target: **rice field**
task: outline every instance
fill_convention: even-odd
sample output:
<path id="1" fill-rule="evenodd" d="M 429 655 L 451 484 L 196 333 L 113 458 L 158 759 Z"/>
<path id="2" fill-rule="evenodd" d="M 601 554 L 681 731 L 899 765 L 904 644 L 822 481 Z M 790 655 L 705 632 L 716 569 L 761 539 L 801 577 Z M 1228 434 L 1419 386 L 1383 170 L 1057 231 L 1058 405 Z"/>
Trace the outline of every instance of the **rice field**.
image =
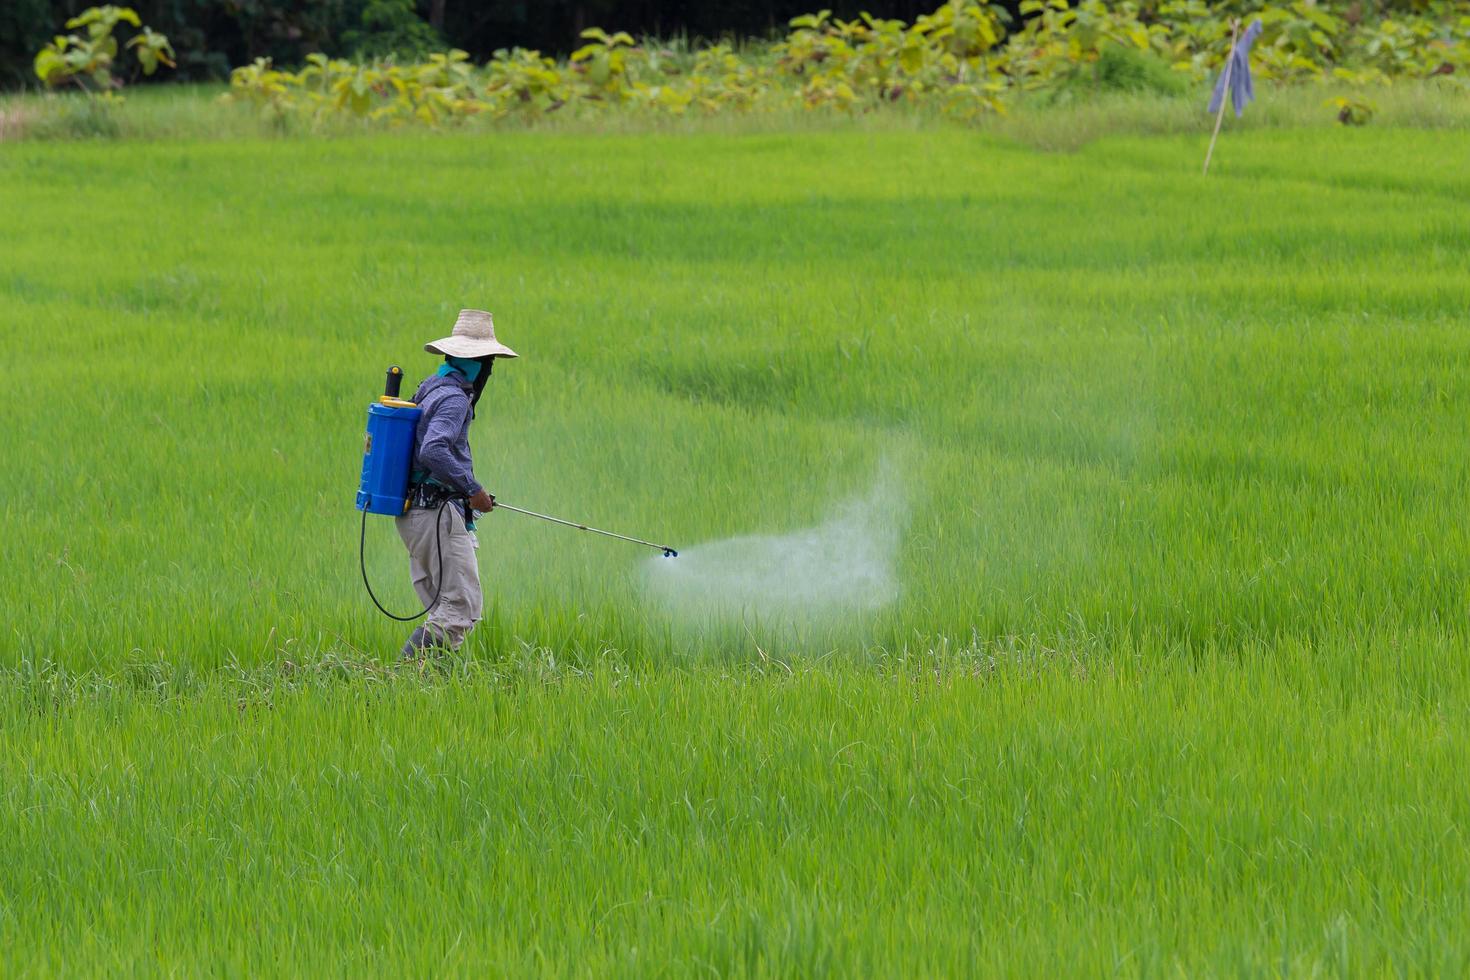
<path id="1" fill-rule="evenodd" d="M 1116 136 L 1059 154 L 960 129 L 902 123 L 781 133 L 550 133 L 0 145 L 0 356 L 13 387 L 0 440 L 0 973 L 740 975 L 1460 975 L 1470 970 L 1470 797 L 1466 420 L 1470 405 L 1470 175 L 1464 131 L 1226 128 L 1210 178 L 1198 176 L 1205 136 Z M 426 669 L 394 663 L 406 631 L 373 610 L 359 579 L 356 492 L 364 413 L 391 362 L 416 380 L 436 366 L 421 344 L 447 333 L 460 306 L 487 308 L 520 359 L 497 367 L 472 433 L 479 478 L 503 501 L 675 545 L 678 560 L 501 512 L 479 526 L 487 616 L 456 660 Z M 366 525 L 367 572 L 392 606 L 413 608 L 404 555 L 386 518 Z"/>

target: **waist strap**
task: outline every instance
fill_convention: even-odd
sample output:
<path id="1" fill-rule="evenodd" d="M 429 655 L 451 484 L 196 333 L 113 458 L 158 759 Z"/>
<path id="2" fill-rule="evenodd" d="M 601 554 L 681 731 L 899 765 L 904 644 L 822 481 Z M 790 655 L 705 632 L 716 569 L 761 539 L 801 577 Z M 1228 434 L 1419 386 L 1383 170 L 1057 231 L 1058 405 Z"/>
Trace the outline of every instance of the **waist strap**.
<path id="1" fill-rule="evenodd" d="M 435 483 L 410 483 L 408 498 L 410 506 L 420 508 L 436 508 L 449 499 L 464 500 L 464 495 L 448 487 Z"/>

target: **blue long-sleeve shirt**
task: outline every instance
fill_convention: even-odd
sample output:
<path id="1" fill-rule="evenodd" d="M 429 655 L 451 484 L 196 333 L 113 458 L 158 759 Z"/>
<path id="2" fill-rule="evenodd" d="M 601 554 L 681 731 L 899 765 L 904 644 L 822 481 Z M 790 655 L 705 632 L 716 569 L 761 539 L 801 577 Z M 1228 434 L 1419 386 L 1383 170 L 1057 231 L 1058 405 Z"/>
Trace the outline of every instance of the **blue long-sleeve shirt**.
<path id="1" fill-rule="evenodd" d="M 470 398 L 474 387 L 457 373 L 429 377 L 417 389 L 413 400 L 423 409 L 416 430 L 414 470 L 425 473 L 435 481 L 467 496 L 472 496 L 484 488 L 475 478 L 468 436 L 469 425 L 472 417 Z"/>

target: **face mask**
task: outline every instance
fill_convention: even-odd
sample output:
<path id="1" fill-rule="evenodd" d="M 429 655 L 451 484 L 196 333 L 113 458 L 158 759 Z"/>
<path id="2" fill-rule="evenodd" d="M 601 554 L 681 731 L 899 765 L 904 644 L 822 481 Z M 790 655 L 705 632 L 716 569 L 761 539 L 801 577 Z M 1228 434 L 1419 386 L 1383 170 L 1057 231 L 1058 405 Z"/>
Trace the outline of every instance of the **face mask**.
<path id="1" fill-rule="evenodd" d="M 450 356 L 446 360 L 446 367 L 441 369 L 441 373 L 447 373 L 445 368 L 450 369 L 457 371 L 463 375 L 468 382 L 474 383 L 480 374 L 483 365 L 481 361 Z"/>
<path id="2" fill-rule="evenodd" d="M 481 395 L 493 371 L 493 365 L 494 357 L 489 357 L 481 362 L 476 362 L 476 366 L 484 368 L 478 374 L 478 378 L 473 380 L 473 393 L 471 399 L 471 410 L 472 418 Z"/>

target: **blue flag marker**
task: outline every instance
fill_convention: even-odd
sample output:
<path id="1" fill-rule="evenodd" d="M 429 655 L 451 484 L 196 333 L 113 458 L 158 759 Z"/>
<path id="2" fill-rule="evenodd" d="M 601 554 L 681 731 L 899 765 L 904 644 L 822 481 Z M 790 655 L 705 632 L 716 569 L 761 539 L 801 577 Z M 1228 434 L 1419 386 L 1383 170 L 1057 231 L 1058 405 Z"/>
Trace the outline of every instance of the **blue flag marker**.
<path id="1" fill-rule="evenodd" d="M 1261 22 L 1257 20 L 1250 24 L 1243 36 L 1234 45 L 1214 89 L 1208 109 L 1212 113 L 1219 111 L 1228 86 L 1230 98 L 1237 117 L 1241 117 L 1244 107 L 1255 98 L 1249 63 L 1249 52 L 1255 40 L 1263 30 Z"/>
<path id="2" fill-rule="evenodd" d="M 1234 38 L 1219 79 L 1214 87 L 1208 111 L 1216 114 L 1215 124 L 1204 162 L 1203 173 L 1207 174 L 1224 115 L 1224 100 L 1228 90 L 1237 118 L 1241 116 L 1245 105 L 1254 99 L 1254 92 L 1249 63 L 1249 52 L 1255 40 L 1263 30 L 1261 22 L 1257 20 L 1250 24 L 1243 36 Z"/>

